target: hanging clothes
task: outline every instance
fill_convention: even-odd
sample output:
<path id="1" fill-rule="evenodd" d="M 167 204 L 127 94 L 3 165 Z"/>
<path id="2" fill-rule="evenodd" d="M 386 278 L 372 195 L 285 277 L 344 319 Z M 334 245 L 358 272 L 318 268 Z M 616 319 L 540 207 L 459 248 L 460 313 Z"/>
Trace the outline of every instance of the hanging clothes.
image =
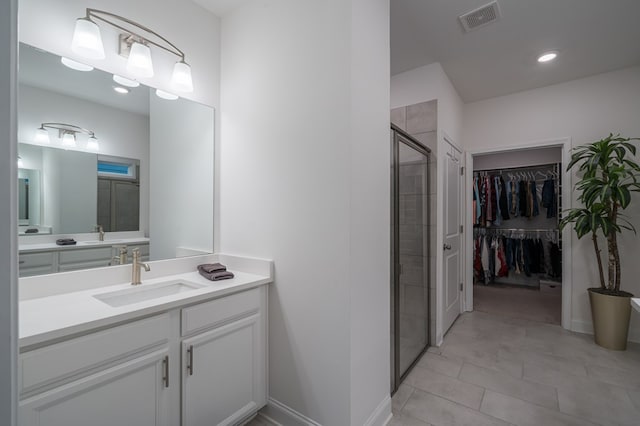
<path id="1" fill-rule="evenodd" d="M 509 206 L 507 193 L 507 189 L 505 181 L 501 175 L 499 179 L 500 194 L 499 203 L 501 215 L 503 220 L 510 220 L 509 210 Z"/>
<path id="2" fill-rule="evenodd" d="M 542 191 L 542 206 L 546 208 L 547 212 L 546 217 L 549 218 L 555 217 L 557 213 L 557 198 L 555 192 L 555 180 L 551 179 L 544 180 Z"/>

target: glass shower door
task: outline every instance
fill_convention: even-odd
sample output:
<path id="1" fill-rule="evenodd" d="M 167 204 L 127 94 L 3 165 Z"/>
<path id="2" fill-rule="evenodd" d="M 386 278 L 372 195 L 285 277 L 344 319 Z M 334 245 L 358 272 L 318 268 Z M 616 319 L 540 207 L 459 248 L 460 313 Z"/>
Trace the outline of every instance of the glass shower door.
<path id="1" fill-rule="evenodd" d="M 426 349 L 429 342 L 429 173 L 429 157 L 426 149 L 410 138 L 396 132 L 394 139 L 394 156 L 395 160 L 394 173 L 394 229 L 393 272 L 394 278 L 392 299 L 394 303 L 393 333 L 395 350 L 393 355 L 394 373 L 394 382 L 393 387 L 397 388 L 410 369 Z"/>

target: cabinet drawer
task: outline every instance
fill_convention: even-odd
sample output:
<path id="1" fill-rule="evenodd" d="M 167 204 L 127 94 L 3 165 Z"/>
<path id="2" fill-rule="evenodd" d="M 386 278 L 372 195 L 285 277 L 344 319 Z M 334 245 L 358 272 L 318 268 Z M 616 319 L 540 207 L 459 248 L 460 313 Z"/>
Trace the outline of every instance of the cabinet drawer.
<path id="1" fill-rule="evenodd" d="M 182 316 L 181 330 L 183 336 L 198 331 L 215 327 L 231 320 L 241 318 L 256 312 L 260 310 L 260 290 L 257 288 L 236 294 L 224 297 L 182 309 L 181 318 Z"/>
<path id="2" fill-rule="evenodd" d="M 170 331 L 170 320 L 168 313 L 97 332 L 20 354 L 19 371 L 19 381 L 21 394 L 32 391 L 40 387 L 50 385 L 54 382 L 78 378 L 107 367 L 116 361 L 124 359 L 143 350 L 152 348 L 167 343 Z"/>
<path id="3" fill-rule="evenodd" d="M 41 253 L 35 253 L 19 254 L 19 269 L 40 267 L 47 266 L 51 267 L 54 262 L 54 252 L 43 252 Z"/>
<path id="4" fill-rule="evenodd" d="M 61 251 L 59 255 L 59 264 L 81 263 L 103 260 L 109 261 L 112 258 L 111 246 L 105 247 L 86 249 Z"/>

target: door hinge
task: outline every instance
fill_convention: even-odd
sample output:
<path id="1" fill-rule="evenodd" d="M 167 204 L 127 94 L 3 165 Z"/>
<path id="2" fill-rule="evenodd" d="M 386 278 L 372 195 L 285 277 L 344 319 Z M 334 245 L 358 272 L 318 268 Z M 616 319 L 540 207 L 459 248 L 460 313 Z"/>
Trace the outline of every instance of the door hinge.
<path id="1" fill-rule="evenodd" d="M 460 283 L 460 291 L 463 291 L 463 283 Z"/>
<path id="2" fill-rule="evenodd" d="M 463 225 L 460 225 L 460 233 L 463 233 Z"/>
<path id="3" fill-rule="evenodd" d="M 464 166 L 460 168 L 460 175 L 464 175 Z"/>

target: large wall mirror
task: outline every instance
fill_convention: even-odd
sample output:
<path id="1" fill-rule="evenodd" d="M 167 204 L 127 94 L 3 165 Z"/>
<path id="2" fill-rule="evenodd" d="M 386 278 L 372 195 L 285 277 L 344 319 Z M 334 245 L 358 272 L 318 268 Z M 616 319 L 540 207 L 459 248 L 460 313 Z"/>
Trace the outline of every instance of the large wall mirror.
<path id="1" fill-rule="evenodd" d="M 155 89 L 141 85 L 130 87 L 114 81 L 113 75 L 99 70 L 79 71 L 63 65 L 60 57 L 21 43 L 19 52 L 18 181 L 19 242 L 21 255 L 33 252 L 36 243 L 41 248 L 64 237 L 82 238 L 83 234 L 92 233 L 99 224 L 106 233 L 105 242 L 117 240 L 109 236 L 148 238 L 150 260 L 166 259 L 184 255 L 212 252 L 213 246 L 214 110 L 210 107 L 180 98 L 167 99 L 157 96 Z"/>

